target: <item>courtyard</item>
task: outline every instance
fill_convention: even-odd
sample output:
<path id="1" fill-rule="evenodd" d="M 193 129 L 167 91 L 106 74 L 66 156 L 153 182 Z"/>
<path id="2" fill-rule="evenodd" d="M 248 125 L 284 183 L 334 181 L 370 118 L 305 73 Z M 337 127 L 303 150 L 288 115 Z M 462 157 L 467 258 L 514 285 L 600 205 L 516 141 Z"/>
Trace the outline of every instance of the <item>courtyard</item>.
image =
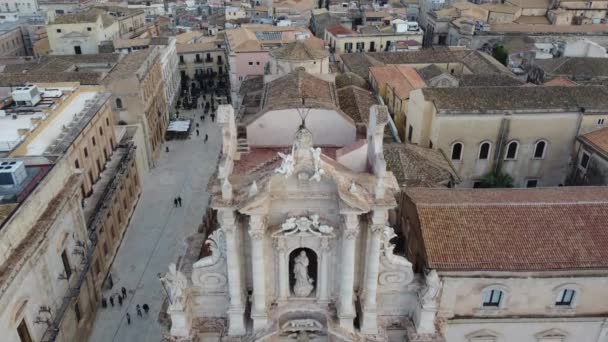
<path id="1" fill-rule="evenodd" d="M 209 177 L 214 173 L 218 156 L 221 148 L 221 134 L 217 123 L 212 123 L 208 114 L 204 122 L 199 121 L 200 110 L 180 111 L 180 118 L 194 118 L 191 138 L 184 140 L 173 140 L 165 143 L 169 148 L 169 153 L 164 151 L 155 166 L 144 178 L 143 192 L 113 264 L 111 272 L 114 285 L 112 289 L 102 292 L 106 300 L 111 294 L 120 292 L 121 287 L 125 287 L 128 292 L 126 300 L 121 307 L 116 300 L 113 307 L 108 303 L 108 308 L 98 307 L 97 314 L 89 341 L 96 342 L 107 342 L 160 341 L 168 330 L 157 321 L 166 295 L 158 278 L 158 274 L 167 272 L 169 263 L 175 262 L 185 249 L 185 238 L 195 233 L 200 223 L 208 203 L 209 197 L 206 188 Z M 148 304 L 150 308 L 149 314 L 138 317 L 135 308 L 139 305 Z M 182 207 L 175 207 L 173 201 L 179 195 L 182 200 Z M 200 136 L 196 135 L 196 123 L 199 123 Z M 130 313 L 131 323 L 127 323 L 126 313 Z M 205 134 L 208 134 L 208 142 L 204 142 Z"/>

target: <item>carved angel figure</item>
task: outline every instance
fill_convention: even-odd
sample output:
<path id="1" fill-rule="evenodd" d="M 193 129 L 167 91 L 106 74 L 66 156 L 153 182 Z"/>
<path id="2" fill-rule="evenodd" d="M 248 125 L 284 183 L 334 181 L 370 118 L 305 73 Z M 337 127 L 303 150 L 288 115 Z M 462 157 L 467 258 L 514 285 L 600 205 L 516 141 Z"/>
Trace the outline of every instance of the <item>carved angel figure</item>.
<path id="1" fill-rule="evenodd" d="M 185 305 L 185 298 L 184 294 L 187 289 L 188 283 L 187 279 L 182 272 L 178 271 L 175 263 L 171 263 L 169 266 L 169 272 L 161 279 L 165 284 L 167 286 L 170 298 L 171 303 L 171 307 L 175 309 L 183 309 Z"/>
<path id="2" fill-rule="evenodd" d="M 316 180 L 318 183 L 321 179 L 321 177 L 325 172 L 324 170 L 320 168 L 320 162 L 322 150 L 318 147 L 316 148 L 312 148 L 311 146 L 311 153 L 313 157 L 314 167 L 315 171 L 313 175 L 313 176 L 310 177 L 310 180 Z"/>
<path id="3" fill-rule="evenodd" d="M 381 244 L 384 251 L 384 255 L 391 264 L 398 265 L 407 266 L 411 266 L 411 264 L 406 258 L 401 256 L 395 255 L 393 251 L 394 251 L 395 245 L 389 241 L 397 236 L 395 233 L 393 228 L 389 226 L 385 226 L 382 232 L 382 237 Z"/>
<path id="4" fill-rule="evenodd" d="M 278 155 L 282 158 L 282 162 L 280 166 L 276 169 L 275 168 L 275 172 L 285 175 L 286 177 L 291 175 L 293 173 L 295 166 L 295 162 L 294 158 L 292 154 L 286 154 L 279 152 L 278 151 Z"/>

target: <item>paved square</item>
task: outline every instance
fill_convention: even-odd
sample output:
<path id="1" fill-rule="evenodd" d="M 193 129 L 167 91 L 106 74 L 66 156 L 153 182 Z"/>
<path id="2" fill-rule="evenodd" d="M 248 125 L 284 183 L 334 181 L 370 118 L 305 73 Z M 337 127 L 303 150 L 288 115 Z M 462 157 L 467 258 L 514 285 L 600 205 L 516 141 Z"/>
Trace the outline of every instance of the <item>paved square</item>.
<path id="1" fill-rule="evenodd" d="M 170 152 L 164 152 L 154 168 L 144 177 L 143 191 L 111 270 L 114 286 L 112 292 L 104 291 L 103 295 L 107 298 L 113 292 L 119 292 L 123 285 L 128 291 L 127 299 L 121 308 L 117 303 L 104 309 L 99 306 L 92 333 L 89 342 L 109 342 L 160 341 L 167 330 L 156 321 L 166 295 L 158 279 L 157 274 L 167 272 L 169 263 L 177 261 L 178 256 L 185 251 L 185 238 L 196 232 L 208 203 L 209 197 L 206 188 L 209 177 L 214 173 L 221 146 L 221 132 L 217 123 L 212 123 L 209 115 L 202 123 L 198 117 L 201 111 L 180 111 L 180 118 L 196 116 L 191 138 L 187 140 L 175 140 L 167 142 Z M 137 318 L 135 306 L 145 303 L 150 306 L 149 317 Z M 173 198 L 177 196 L 182 196 L 182 207 L 174 208 Z M 200 136 L 196 136 L 196 121 L 200 124 Z M 127 324 L 126 315 L 129 311 L 131 318 L 131 325 Z M 204 135 L 209 134 L 209 140 L 204 144 Z"/>

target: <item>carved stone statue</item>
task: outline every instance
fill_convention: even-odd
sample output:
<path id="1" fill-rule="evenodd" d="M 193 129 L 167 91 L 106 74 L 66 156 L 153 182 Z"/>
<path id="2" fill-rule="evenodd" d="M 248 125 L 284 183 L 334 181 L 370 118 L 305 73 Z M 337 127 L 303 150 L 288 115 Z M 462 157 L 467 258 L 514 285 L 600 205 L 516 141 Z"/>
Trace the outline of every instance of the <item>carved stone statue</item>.
<path id="1" fill-rule="evenodd" d="M 280 166 L 276 169 L 275 170 L 276 173 L 279 173 L 286 176 L 286 177 L 290 176 L 293 172 L 295 167 L 295 160 L 293 156 L 293 154 L 286 154 L 279 152 L 278 151 L 278 155 L 282 158 L 282 162 Z"/>
<path id="2" fill-rule="evenodd" d="M 222 229 L 218 229 L 213 232 L 205 242 L 206 245 L 208 245 L 211 252 L 211 255 L 203 258 L 194 263 L 193 267 L 198 268 L 211 266 L 216 264 L 220 259 L 224 257 L 225 253 L 225 240 L 224 233 Z"/>
<path id="3" fill-rule="evenodd" d="M 426 285 L 422 292 L 421 300 L 423 306 L 426 306 L 434 304 L 434 300 L 438 293 L 441 285 L 439 277 L 436 270 L 431 270 L 426 276 L 425 281 L 426 279 Z"/>
<path id="4" fill-rule="evenodd" d="M 395 233 L 393 227 L 385 226 L 382 232 L 381 246 L 384 252 L 384 255 L 391 264 L 404 266 L 411 267 L 411 263 L 405 258 L 401 256 L 395 255 L 393 251 L 395 247 L 395 245 L 389 241 L 397 236 Z"/>
<path id="5" fill-rule="evenodd" d="M 308 297 L 314 288 L 313 284 L 314 280 L 308 276 L 308 270 L 309 260 L 307 256 L 305 251 L 302 250 L 299 255 L 295 258 L 294 267 L 294 276 L 296 280 L 293 290 L 295 295 L 299 297 Z"/>
<path id="6" fill-rule="evenodd" d="M 185 292 L 188 286 L 188 282 L 187 279 L 183 273 L 177 270 L 176 264 L 172 263 L 169 266 L 169 272 L 161 279 L 165 284 L 169 293 L 169 298 L 171 303 L 170 308 L 174 310 L 183 310 L 185 306 L 186 300 Z"/>
<path id="7" fill-rule="evenodd" d="M 313 157 L 314 167 L 315 171 L 313 175 L 313 176 L 310 177 L 310 180 L 315 180 L 320 183 L 321 177 L 325 172 L 320 166 L 320 162 L 321 156 L 322 151 L 321 148 L 312 148 L 311 146 L 310 150 Z"/>

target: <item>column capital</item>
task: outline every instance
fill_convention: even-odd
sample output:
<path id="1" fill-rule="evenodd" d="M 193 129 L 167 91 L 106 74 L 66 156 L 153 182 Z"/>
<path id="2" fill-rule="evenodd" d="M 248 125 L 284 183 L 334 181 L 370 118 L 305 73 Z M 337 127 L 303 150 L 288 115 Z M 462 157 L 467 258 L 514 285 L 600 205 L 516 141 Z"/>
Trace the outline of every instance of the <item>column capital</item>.
<path id="1" fill-rule="evenodd" d="M 359 231 L 356 229 L 354 229 L 348 228 L 344 230 L 344 238 L 350 240 L 354 240 L 357 236 Z"/>
<path id="2" fill-rule="evenodd" d="M 249 223 L 250 229 L 251 230 L 255 230 L 264 229 L 267 225 L 267 216 L 262 214 L 258 215 L 256 214 L 254 215 L 250 215 Z"/>
<path id="3" fill-rule="evenodd" d="M 234 211 L 230 210 L 219 210 L 218 213 L 217 217 L 219 222 L 222 227 L 227 226 L 233 226 L 235 225 L 236 217 Z"/>
<path id="4" fill-rule="evenodd" d="M 259 240 L 263 239 L 265 231 L 262 229 L 258 229 L 254 230 L 249 230 L 249 234 L 252 240 Z"/>
<path id="5" fill-rule="evenodd" d="M 378 210 L 373 210 L 371 216 L 371 221 L 373 225 L 380 225 L 384 226 L 387 222 L 388 218 L 388 211 L 385 209 L 380 209 Z"/>
<path id="6" fill-rule="evenodd" d="M 330 251 L 331 249 L 331 243 L 328 238 L 323 238 L 321 241 L 321 245 L 320 247 L 321 251 L 326 252 Z"/>

